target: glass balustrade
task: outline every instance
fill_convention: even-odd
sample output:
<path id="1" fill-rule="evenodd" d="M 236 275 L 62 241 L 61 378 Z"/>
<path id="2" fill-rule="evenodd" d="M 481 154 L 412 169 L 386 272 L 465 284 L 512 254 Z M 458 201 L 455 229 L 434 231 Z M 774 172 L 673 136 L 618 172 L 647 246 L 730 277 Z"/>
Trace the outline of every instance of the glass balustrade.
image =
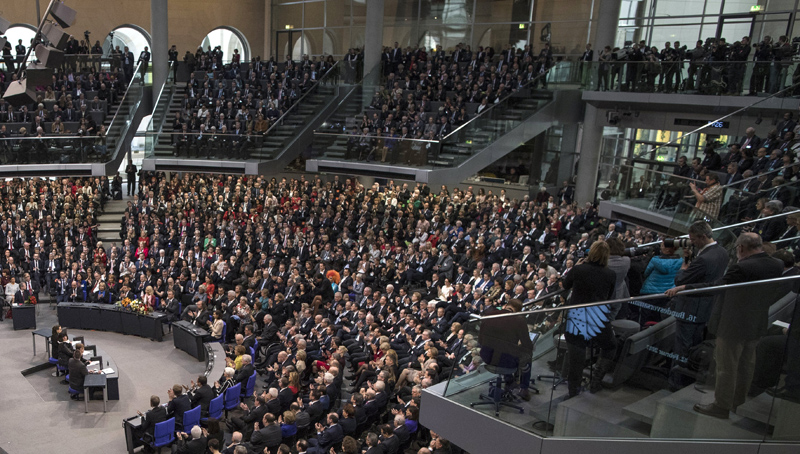
<path id="1" fill-rule="evenodd" d="M 114 158 L 121 147 L 121 140 L 125 135 L 133 120 L 143 95 L 143 89 L 139 67 L 137 67 L 135 73 L 124 94 L 119 97 L 115 111 L 107 113 L 103 110 L 91 110 L 86 113 L 86 121 L 60 121 L 61 128 L 52 128 L 53 122 L 43 122 L 42 131 L 38 133 L 30 124 L 8 123 L 0 124 L 0 132 L 5 132 L 5 137 L 0 138 L 0 163 L 7 165 L 71 163 L 94 162 L 106 162 Z M 102 126 L 108 115 L 112 115 L 108 127 L 102 131 Z M 99 57 L 92 56 L 93 60 L 102 61 Z M 59 132 L 47 133 L 55 130 Z"/>
<path id="2" fill-rule="evenodd" d="M 297 137 L 298 132 L 317 119 L 320 110 L 335 100 L 338 95 L 337 86 L 353 84 L 359 72 L 358 65 L 344 64 L 349 62 L 338 62 L 284 111 L 279 117 L 263 124 L 269 126 L 266 130 L 258 132 L 260 125 L 256 124 L 257 113 L 255 108 L 247 109 L 249 119 L 240 118 L 240 131 L 236 134 L 234 121 L 225 121 L 226 132 L 209 121 L 208 127 L 202 131 L 167 131 L 165 127 L 158 131 L 147 131 L 137 136 L 145 136 L 145 158 L 168 158 L 234 160 L 253 160 L 264 161 L 278 158 Z M 165 112 L 169 109 L 161 109 Z"/>
<path id="3" fill-rule="evenodd" d="M 800 443 L 800 363 L 800 311 L 795 307 L 796 289 L 800 281 L 792 277 L 683 292 L 672 298 L 663 294 L 641 295 L 621 300 L 593 303 L 584 308 L 569 307 L 566 293 L 554 293 L 526 304 L 522 312 L 496 316 L 479 316 L 456 311 L 454 316 L 461 324 L 455 349 L 437 342 L 447 368 L 443 396 L 453 402 L 543 437 L 726 441 Z M 729 371 L 713 361 L 714 343 L 694 342 L 691 348 L 676 348 L 676 335 L 686 324 L 705 323 L 699 313 L 679 304 L 679 298 L 706 296 L 702 305 L 749 300 L 769 311 L 763 326 L 759 326 L 754 364 L 748 363 L 744 377 L 753 376 L 744 386 L 743 402 L 737 393 L 735 408 L 724 419 L 697 413 L 693 405 L 713 403 L 717 384 L 721 396 L 730 380 L 716 374 Z M 585 345 L 573 336 L 606 327 L 612 330 L 615 346 L 589 340 Z M 530 401 L 522 400 L 518 388 L 530 363 L 531 385 Z M 494 391 L 499 374 L 503 384 L 505 392 Z M 612 321 L 596 314 L 618 313 Z M 577 382 L 568 383 L 570 364 Z M 573 360 L 570 355 L 582 355 L 586 361 Z M 504 404 L 497 410 L 492 402 L 496 399 Z M 644 260 L 642 255 L 631 260 Z"/>
<path id="4" fill-rule="evenodd" d="M 707 95 L 736 95 L 767 96 L 781 91 L 795 84 L 794 75 L 798 62 L 791 60 L 774 62 L 711 62 L 703 61 L 663 62 L 656 61 L 616 62 L 604 62 L 596 61 L 581 64 L 566 77 L 562 77 L 565 83 L 577 84 L 581 89 L 603 91 L 698 94 Z M 800 94 L 800 87 L 795 87 L 783 95 L 792 96 Z"/>

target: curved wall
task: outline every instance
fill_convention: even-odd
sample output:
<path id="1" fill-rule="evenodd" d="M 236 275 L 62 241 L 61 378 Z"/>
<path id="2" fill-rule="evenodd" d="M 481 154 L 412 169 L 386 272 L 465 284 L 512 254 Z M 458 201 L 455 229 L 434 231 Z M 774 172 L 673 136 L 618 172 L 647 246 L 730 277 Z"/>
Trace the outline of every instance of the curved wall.
<path id="1" fill-rule="evenodd" d="M 264 55 L 264 38 L 265 0 L 239 0 L 222 3 L 216 0 L 169 0 L 169 31 L 170 41 L 166 46 L 176 44 L 181 58 L 187 49 L 193 53 L 209 31 L 222 26 L 233 26 L 247 38 L 253 55 Z M 114 2 L 111 8 L 107 0 L 65 0 L 66 4 L 78 12 L 76 24 L 67 30 L 81 40 L 85 29 L 91 31 L 91 42 L 98 40 L 102 43 L 109 32 L 113 29 L 124 24 L 135 24 L 150 32 L 150 0 L 128 0 L 124 2 Z M 19 2 L 7 1 L 2 8 L 2 16 L 13 23 L 36 24 L 35 2 Z M 48 1 L 41 1 L 42 12 L 46 7 Z"/>

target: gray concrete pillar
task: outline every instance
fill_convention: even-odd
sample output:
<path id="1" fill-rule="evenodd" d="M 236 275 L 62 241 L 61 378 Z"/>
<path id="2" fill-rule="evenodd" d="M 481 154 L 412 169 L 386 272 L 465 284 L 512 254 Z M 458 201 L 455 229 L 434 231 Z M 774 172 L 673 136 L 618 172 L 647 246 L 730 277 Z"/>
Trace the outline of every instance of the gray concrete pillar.
<path id="1" fill-rule="evenodd" d="M 364 72 L 365 76 L 373 69 L 377 67 L 381 61 L 381 55 L 383 43 L 384 6 L 384 0 L 371 0 L 367 2 L 365 36 L 364 59 Z M 372 73 L 374 80 L 365 80 L 365 83 L 372 84 L 379 82 L 380 75 L 377 71 Z"/>
<path id="2" fill-rule="evenodd" d="M 621 0 L 601 0 L 599 6 L 597 20 L 595 23 L 596 29 L 593 47 L 596 61 L 598 54 L 606 45 L 614 47 L 618 27 L 621 4 Z"/>
<path id="3" fill-rule="evenodd" d="M 578 141 L 580 130 L 578 123 L 569 123 L 562 126 L 562 135 L 558 169 L 558 180 L 556 183 L 560 188 L 564 180 L 570 180 L 574 173 L 574 162 L 578 157 L 572 153 L 578 149 Z"/>
<path id="4" fill-rule="evenodd" d="M 152 41 L 151 60 L 153 79 L 153 103 L 154 109 L 157 104 L 161 86 L 167 81 L 169 65 L 168 50 L 170 46 L 169 42 L 168 23 L 168 0 L 151 0 L 151 35 Z"/>
<path id="5" fill-rule="evenodd" d="M 587 202 L 593 202 L 595 198 L 595 194 L 597 185 L 597 176 L 600 158 L 603 130 L 603 125 L 598 117 L 599 110 L 595 107 L 587 103 L 585 107 L 585 111 L 583 123 L 583 127 L 575 192 L 575 198 L 580 207 Z"/>

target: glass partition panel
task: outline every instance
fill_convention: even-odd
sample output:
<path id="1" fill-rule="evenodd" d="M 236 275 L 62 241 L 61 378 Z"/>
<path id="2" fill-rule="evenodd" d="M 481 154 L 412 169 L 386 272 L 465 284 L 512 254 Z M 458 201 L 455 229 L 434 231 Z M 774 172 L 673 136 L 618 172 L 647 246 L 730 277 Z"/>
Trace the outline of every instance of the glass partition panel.
<path id="1" fill-rule="evenodd" d="M 798 319 L 795 303 L 797 276 L 682 292 L 671 298 L 662 293 L 648 293 L 624 299 L 578 305 L 571 304 L 581 296 L 554 293 L 531 301 L 521 312 L 511 314 L 488 310 L 492 303 L 475 310 L 470 304 L 453 311 L 460 327 L 452 354 L 446 351 L 444 397 L 489 417 L 546 437 L 728 441 L 744 442 L 783 441 L 794 442 L 800 440 L 800 427 L 795 422 L 800 405 L 797 360 L 797 338 L 791 328 Z M 721 309 L 726 319 L 710 324 L 711 335 L 690 340 L 678 336 L 689 328 L 702 330 L 711 320 L 703 308 L 725 303 L 732 309 Z M 612 257 L 612 262 L 641 261 L 666 265 L 674 262 L 672 274 L 678 273 L 682 257 L 658 255 L 652 250 L 632 258 Z M 719 357 L 728 345 L 747 343 L 750 353 L 725 362 Z M 748 316 L 732 308 L 735 304 L 753 308 Z M 758 309 L 750 307 L 753 297 L 762 302 Z M 574 293 L 586 291 L 576 283 Z M 730 330 L 738 324 L 749 328 Z M 478 310 L 484 311 L 482 316 L 473 315 Z"/>

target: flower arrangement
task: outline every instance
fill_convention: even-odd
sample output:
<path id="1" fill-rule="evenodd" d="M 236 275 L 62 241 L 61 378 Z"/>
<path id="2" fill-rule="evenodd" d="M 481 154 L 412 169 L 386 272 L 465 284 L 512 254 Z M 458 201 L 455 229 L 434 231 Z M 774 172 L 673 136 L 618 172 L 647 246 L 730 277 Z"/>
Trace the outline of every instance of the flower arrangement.
<path id="1" fill-rule="evenodd" d="M 143 315 L 149 314 L 153 309 L 148 305 L 141 301 L 137 299 L 124 298 L 116 304 L 119 307 L 126 311 L 135 313 Z"/>
<path id="2" fill-rule="evenodd" d="M 24 305 L 36 305 L 37 303 L 37 298 L 33 295 L 29 295 L 24 301 Z"/>

